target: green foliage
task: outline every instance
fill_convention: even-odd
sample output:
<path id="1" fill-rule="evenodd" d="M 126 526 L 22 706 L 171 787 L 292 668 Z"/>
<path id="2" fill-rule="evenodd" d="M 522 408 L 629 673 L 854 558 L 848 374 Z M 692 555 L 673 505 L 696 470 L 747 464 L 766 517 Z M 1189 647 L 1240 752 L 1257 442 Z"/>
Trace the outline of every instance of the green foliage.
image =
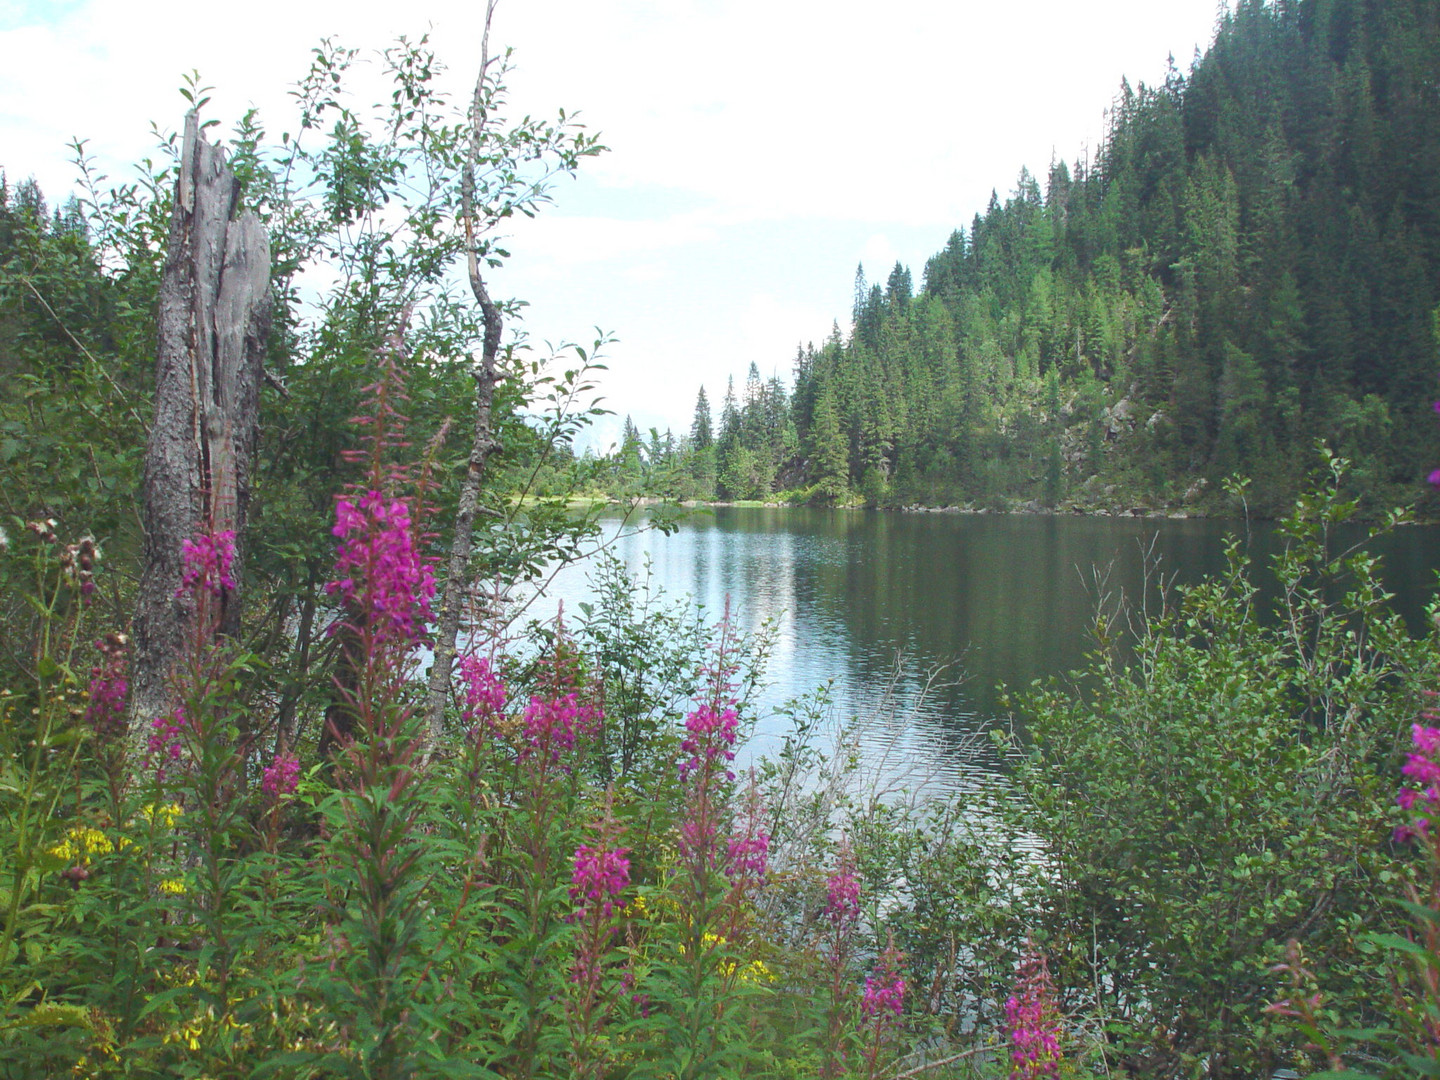
<path id="1" fill-rule="evenodd" d="M 82 522 L 117 556 L 138 548 L 139 524 L 132 497 L 138 486 L 148 404 L 148 382 L 153 359 L 153 283 L 142 274 L 108 275 L 101 264 L 102 254 L 92 242 L 82 205 L 72 200 L 63 212 L 48 218 L 42 194 L 30 181 L 11 191 L 0 178 L 0 465 L 7 479 L 0 491 L 0 509 L 21 520 L 51 517 L 70 523 Z"/>
<path id="2" fill-rule="evenodd" d="M 510 702 L 460 714 L 437 758 L 422 764 L 412 706 L 418 698 L 406 642 L 389 644 L 353 627 L 357 680 L 345 699 L 357 723 L 330 768 L 311 767 L 294 792 L 270 775 L 280 759 L 254 754 L 255 715 L 243 704 L 256 661 L 228 646 L 198 648 L 180 679 L 186 722 L 153 745 L 141 783 L 127 785 L 122 739 L 87 713 L 75 672 L 90 607 L 77 603 L 75 568 L 57 538 L 28 533 L 13 558 L 33 564 L 41 633 L 34 685 L 4 695 L 0 844 L 6 948 L 0 955 L 0 1075 L 179 1076 L 704 1076 L 795 1075 L 817 1052 L 803 983 L 808 967 L 779 949 L 762 868 L 740 870 L 728 848 L 737 837 L 790 836 L 792 825 L 736 789 L 723 728 L 710 727 L 714 755 L 683 740 L 706 739 L 690 718 L 736 708 L 745 728 L 768 646 L 647 595 L 609 562 L 573 638 L 558 626 L 534 627 L 533 648 L 492 655 Z M 628 848 L 630 870 L 616 897 L 615 932 L 589 939 L 600 974 L 587 1028 L 576 1027 L 582 934 L 571 866 L 596 833 Z M 577 699 L 605 710 L 600 729 L 576 729 L 578 744 L 547 743 L 532 717 L 540 699 L 563 712 Z"/>
<path id="3" fill-rule="evenodd" d="M 1357 508 L 1338 494 L 1345 463 L 1328 456 L 1327 487 L 1304 497 L 1282 528 L 1289 543 L 1274 567 L 1279 589 L 1272 612 L 1263 609 L 1241 541 L 1232 541 L 1225 575 L 1166 598 L 1164 611 L 1138 625 L 1132 650 L 1122 648 L 1121 625 L 1101 619 L 1092 665 L 1068 683 L 1035 688 L 1021 703 L 1026 758 L 1018 776 L 1032 809 L 1023 820 L 1044 842 L 1054 873 L 1042 919 L 1049 940 L 1068 954 L 1068 977 L 1092 1005 L 1114 1021 L 1121 1045 L 1134 1061 L 1205 1061 L 1211 1075 L 1248 1075 L 1274 1046 L 1275 1034 L 1259 1010 L 1276 995 L 1269 969 L 1287 939 L 1300 939 L 1309 955 L 1324 958 L 1328 991 L 1363 1011 L 1377 1003 L 1377 972 L 1359 947 L 1359 935 L 1390 920 L 1383 904 L 1393 861 L 1383 845 L 1390 828 L 1391 761 L 1415 708 L 1419 683 L 1434 676 L 1434 642 L 1412 642 L 1378 582 L 1376 560 L 1362 550 L 1332 551 L 1331 532 Z"/>

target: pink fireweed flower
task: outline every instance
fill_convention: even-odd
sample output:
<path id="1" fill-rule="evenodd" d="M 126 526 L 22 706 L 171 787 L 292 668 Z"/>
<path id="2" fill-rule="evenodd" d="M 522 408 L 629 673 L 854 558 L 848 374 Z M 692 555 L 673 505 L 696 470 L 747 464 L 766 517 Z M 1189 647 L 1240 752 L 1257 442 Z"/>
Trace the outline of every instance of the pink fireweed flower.
<path id="1" fill-rule="evenodd" d="M 732 881 L 747 877 L 758 881 L 764 878 L 768 865 L 769 835 L 761 830 L 752 834 L 734 838 L 729 843 L 727 852 L 728 874 Z"/>
<path id="2" fill-rule="evenodd" d="M 430 617 L 436 586 L 429 562 L 416 552 L 408 502 L 400 498 L 390 498 L 373 489 L 354 502 L 346 498 L 337 499 L 334 535 L 341 543 L 335 566 L 337 578 L 325 588 L 360 610 L 362 616 L 378 642 L 414 642 L 422 636 Z"/>
<path id="3" fill-rule="evenodd" d="M 881 956 L 876 969 L 865 981 L 861 1005 L 862 1013 L 866 1019 L 897 1017 L 902 1015 L 906 983 L 897 970 L 898 958 L 893 949 L 887 949 Z"/>
<path id="4" fill-rule="evenodd" d="M 578 737 L 587 736 L 595 730 L 601 719 L 600 709 L 580 704 L 574 692 L 549 700 L 534 695 L 523 716 L 525 746 L 519 751 L 522 761 L 537 753 L 543 754 L 551 765 L 557 763 L 563 753 L 572 749 Z"/>
<path id="5" fill-rule="evenodd" d="M 294 754 L 284 753 L 276 756 L 269 766 L 264 769 L 262 780 L 262 789 L 267 798 L 273 801 L 277 801 L 294 793 L 298 785 L 299 769 L 298 759 Z"/>
<path id="6" fill-rule="evenodd" d="M 687 806 L 687 815 L 681 822 L 679 828 L 679 845 L 682 855 L 708 870 L 715 869 L 717 860 L 717 827 L 709 815 L 697 812 L 697 807 Z"/>
<path id="7" fill-rule="evenodd" d="M 164 780 L 167 766 L 180 760 L 183 749 L 184 733 L 189 723 L 183 708 L 177 707 L 170 716 L 156 716 L 151 722 L 152 731 L 147 740 L 147 748 L 151 756 L 157 780 Z"/>
<path id="8" fill-rule="evenodd" d="M 198 534 L 193 538 L 182 542 L 182 580 L 176 596 L 205 591 L 218 595 L 224 590 L 235 590 L 236 584 L 232 572 L 235 555 L 235 534 L 233 530 L 224 530 L 216 533 Z"/>
<path id="9" fill-rule="evenodd" d="M 102 657 L 102 662 L 92 668 L 88 703 L 84 718 L 100 738 L 107 739 L 123 734 L 126 726 L 124 707 L 128 691 L 126 654 L 128 641 L 124 634 L 112 633 L 94 645 Z"/>
<path id="10" fill-rule="evenodd" d="M 602 846 L 581 845 L 575 852 L 572 884 L 568 893 L 577 903 L 576 917 L 582 918 L 587 911 L 597 911 L 602 918 L 607 919 L 613 914 L 616 900 L 628 885 L 630 867 L 627 848 L 608 849 Z"/>
<path id="11" fill-rule="evenodd" d="M 827 892 L 826 915 L 837 927 L 843 924 L 852 923 L 859 917 L 859 880 L 848 866 L 843 867 L 827 879 Z"/>
<path id="12" fill-rule="evenodd" d="M 575 928 L 567 1009 L 572 1038 L 574 1075 L 594 1077 L 601 1074 L 590 1066 L 598 1063 L 593 1040 L 605 1025 L 618 993 L 634 988 L 628 969 L 622 972 L 618 987 L 613 981 L 606 993 L 606 970 L 615 970 L 612 942 L 616 930 L 621 896 L 630 883 L 629 848 L 616 846 L 617 828 L 607 809 L 605 818 L 599 823 L 595 843 L 576 847 L 569 895 L 576 906 L 567 919 Z"/>
<path id="13" fill-rule="evenodd" d="M 1015 993 L 1005 1002 L 1005 1014 L 1010 1034 L 1012 1069 L 1010 1075 L 1011 1080 L 1036 1080 L 1057 1075 L 1061 1054 L 1059 1042 L 1060 1030 L 1055 1003 L 1055 993 L 1044 955 L 1031 950 L 1022 959 Z"/>
<path id="14" fill-rule="evenodd" d="M 464 713 L 464 722 L 477 728 L 477 735 L 489 730 L 503 714 L 507 699 L 506 687 L 500 675 L 493 670 L 488 659 L 465 656 L 460 660 L 460 673 L 466 688 L 466 709 Z"/>
<path id="15" fill-rule="evenodd" d="M 702 765 L 721 760 L 727 763 L 733 761 L 735 755 L 732 748 L 738 735 L 738 716 L 734 708 L 718 710 L 707 704 L 698 707 L 686 716 L 685 725 L 688 734 L 681 744 L 682 753 L 690 755 L 687 761 L 681 764 L 679 773 L 682 783 Z"/>
<path id="16" fill-rule="evenodd" d="M 1433 819 L 1440 813 L 1440 763 L 1436 762 L 1440 754 L 1440 728 L 1430 727 L 1417 722 L 1412 727 L 1412 743 L 1415 750 L 1409 756 L 1401 772 L 1421 784 L 1421 788 L 1403 787 L 1397 795 L 1397 803 L 1413 817 L 1411 822 L 1396 829 L 1396 840 L 1416 839 L 1429 840 Z M 1434 713 L 1427 712 L 1424 719 L 1435 719 Z"/>
<path id="17" fill-rule="evenodd" d="M 866 1073 L 872 1080 L 880 1075 L 880 1058 L 882 1053 L 894 1039 L 903 1012 L 906 983 L 901 974 L 902 955 L 891 942 L 880 954 L 871 975 L 866 978 L 861 1003 L 861 1015 L 869 1030 L 865 1055 Z"/>

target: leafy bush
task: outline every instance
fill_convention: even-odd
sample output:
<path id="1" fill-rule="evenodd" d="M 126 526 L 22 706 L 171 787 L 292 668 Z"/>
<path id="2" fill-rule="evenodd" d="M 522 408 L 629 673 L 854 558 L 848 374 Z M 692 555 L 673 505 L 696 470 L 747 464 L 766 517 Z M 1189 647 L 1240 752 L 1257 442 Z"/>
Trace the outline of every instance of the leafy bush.
<path id="1" fill-rule="evenodd" d="M 1327 456 L 1331 483 L 1301 499 L 1281 528 L 1288 544 L 1273 566 L 1279 587 L 1273 610 L 1265 613 L 1240 539 L 1231 542 L 1226 574 L 1168 597 L 1163 613 L 1140 624 L 1132 653 L 1122 651 L 1117 627 L 1102 622 L 1092 664 L 1067 682 L 1034 688 L 1020 703 L 1026 727 L 1019 778 L 1028 803 L 1025 825 L 1039 836 L 1052 866 L 1040 917 L 1049 946 L 1062 954 L 1071 1000 L 1104 1016 L 1133 1068 L 1149 1076 L 1204 1067 L 1210 1075 L 1253 1075 L 1291 1036 L 1276 1032 L 1261 1010 L 1275 995 L 1273 965 L 1288 939 L 1298 939 L 1326 970 L 1326 991 L 1363 1011 L 1379 1001 L 1378 973 L 1359 936 L 1390 919 L 1382 902 L 1394 872 L 1387 848 L 1394 754 L 1415 710 L 1419 686 L 1435 674 L 1435 643 L 1412 641 L 1378 581 L 1376 559 L 1362 550 L 1332 551 L 1335 527 L 1353 515 L 1356 505 L 1337 495 L 1345 463 Z"/>

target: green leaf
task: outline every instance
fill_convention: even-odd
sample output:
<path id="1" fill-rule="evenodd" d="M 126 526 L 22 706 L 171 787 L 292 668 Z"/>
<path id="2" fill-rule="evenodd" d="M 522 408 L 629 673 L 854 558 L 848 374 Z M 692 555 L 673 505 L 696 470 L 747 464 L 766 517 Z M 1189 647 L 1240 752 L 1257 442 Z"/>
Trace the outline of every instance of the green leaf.
<path id="1" fill-rule="evenodd" d="M 1440 927 L 1440 911 L 1426 905 L 1402 899 L 1397 899 L 1393 902 L 1408 912 L 1420 922 L 1429 922 Z"/>
<path id="2" fill-rule="evenodd" d="M 179 998 L 195 997 L 195 988 L 188 986 L 181 986 L 162 991 L 149 999 L 139 1013 L 138 1018 L 142 1019 L 151 1013 Z"/>
<path id="3" fill-rule="evenodd" d="M 1421 957 L 1432 963 L 1439 959 L 1426 948 L 1415 942 L 1394 933 L 1373 933 L 1366 936 L 1371 940 L 1387 948 Z"/>
<path id="4" fill-rule="evenodd" d="M 1440 1078 L 1440 1060 L 1423 1057 L 1405 1052 L 1401 1052 L 1400 1056 L 1402 1061 L 1411 1069 L 1416 1071 L 1418 1075 L 1423 1076 Z"/>

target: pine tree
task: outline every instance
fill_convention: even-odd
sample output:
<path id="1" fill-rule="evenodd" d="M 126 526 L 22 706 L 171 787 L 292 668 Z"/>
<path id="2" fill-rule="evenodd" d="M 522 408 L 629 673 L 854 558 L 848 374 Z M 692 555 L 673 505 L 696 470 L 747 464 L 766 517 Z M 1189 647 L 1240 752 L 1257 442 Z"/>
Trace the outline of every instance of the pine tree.
<path id="1" fill-rule="evenodd" d="M 712 411 L 703 384 L 698 392 L 690 435 L 690 440 L 694 449 L 701 450 L 709 448 L 713 442 Z"/>
<path id="2" fill-rule="evenodd" d="M 839 415 L 832 389 L 827 381 L 821 388 L 816 403 L 808 455 L 809 459 L 809 476 L 822 500 L 837 501 L 845 497 L 848 487 L 848 473 L 846 440 L 841 428 Z"/>

